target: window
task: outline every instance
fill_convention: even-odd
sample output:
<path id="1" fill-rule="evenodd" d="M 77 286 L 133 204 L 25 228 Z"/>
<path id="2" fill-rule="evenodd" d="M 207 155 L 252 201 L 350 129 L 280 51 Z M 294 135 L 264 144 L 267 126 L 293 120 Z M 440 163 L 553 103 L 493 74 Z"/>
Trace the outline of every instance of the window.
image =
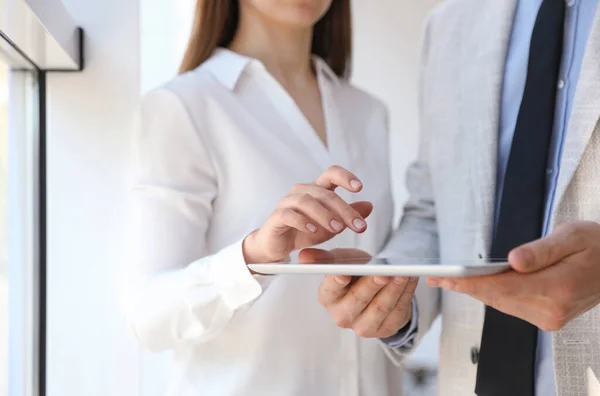
<path id="1" fill-rule="evenodd" d="M 7 212 L 8 190 L 8 122 L 7 118 L 8 96 L 8 68 L 6 64 L 0 60 L 0 394 L 8 394 L 8 323 L 9 319 L 8 314 L 8 299 L 9 293 L 7 237 L 8 225 Z"/>
<path id="2" fill-rule="evenodd" d="M 38 120 L 36 109 L 38 94 L 35 69 L 16 53 L 0 46 L 4 51 L 0 52 L 0 395 L 30 395 L 34 387 L 35 369 L 38 354 L 35 349 L 38 318 L 36 300 L 37 286 L 37 235 L 38 223 L 35 217 L 37 210 L 37 186 L 38 154 L 37 150 Z"/>
<path id="3" fill-rule="evenodd" d="M 45 126 L 45 88 L 46 74 L 54 70 L 77 71 L 81 69 L 82 60 L 80 53 L 83 33 L 69 20 L 60 0 L 49 0 L 35 3 L 38 9 L 34 9 L 24 0 L 14 0 L 0 3 L 0 63 L 0 396 L 45 396 Z"/>

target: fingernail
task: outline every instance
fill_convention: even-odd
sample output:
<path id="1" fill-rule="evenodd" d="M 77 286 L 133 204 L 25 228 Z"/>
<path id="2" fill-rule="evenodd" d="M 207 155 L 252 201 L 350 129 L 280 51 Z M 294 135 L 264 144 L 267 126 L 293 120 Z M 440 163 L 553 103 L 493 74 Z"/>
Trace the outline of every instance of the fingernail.
<path id="1" fill-rule="evenodd" d="M 400 285 L 407 283 L 407 278 L 403 277 L 394 277 L 394 280 L 393 280 L 395 284 Z"/>
<path id="2" fill-rule="evenodd" d="M 374 283 L 378 285 L 384 285 L 388 284 L 388 279 L 383 277 L 375 277 L 374 279 Z"/>
<path id="3" fill-rule="evenodd" d="M 343 279 L 339 277 L 335 276 L 337 277 L 334 277 L 334 280 L 339 284 L 344 286 L 349 282 L 347 282 Z"/>
<path id="4" fill-rule="evenodd" d="M 353 223 L 356 228 L 361 229 L 365 227 L 366 225 L 366 223 L 362 220 L 358 218 L 354 220 Z"/>
<path id="5" fill-rule="evenodd" d="M 316 233 L 318 229 L 317 226 L 311 223 L 308 223 L 306 226 L 307 229 L 312 233 Z"/>
<path id="6" fill-rule="evenodd" d="M 330 224 L 331 224 L 331 226 L 334 230 L 339 231 L 341 230 L 343 226 L 340 222 L 336 220 L 332 220 Z"/>
<path id="7" fill-rule="evenodd" d="M 354 179 L 350 181 L 350 185 L 354 190 L 358 189 L 362 187 L 362 183 L 358 180 Z"/>

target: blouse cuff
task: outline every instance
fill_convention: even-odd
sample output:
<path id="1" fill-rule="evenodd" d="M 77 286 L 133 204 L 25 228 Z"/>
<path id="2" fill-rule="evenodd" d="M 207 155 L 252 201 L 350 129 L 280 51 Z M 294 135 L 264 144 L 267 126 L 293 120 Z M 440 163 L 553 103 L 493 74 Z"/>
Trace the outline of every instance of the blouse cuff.
<path id="1" fill-rule="evenodd" d="M 208 263 L 203 259 L 197 261 L 191 264 L 189 269 L 194 273 L 200 274 L 205 273 L 201 268 L 196 272 L 193 268 L 197 266 L 206 268 L 208 264 L 208 271 L 211 276 L 213 283 L 223 302 L 230 310 L 234 311 L 246 304 L 251 302 L 257 298 L 262 294 L 263 288 L 256 278 L 251 273 L 246 264 L 242 248 L 243 238 L 235 243 L 226 247 L 208 259 Z M 202 280 L 198 279 L 199 283 L 203 283 Z"/>

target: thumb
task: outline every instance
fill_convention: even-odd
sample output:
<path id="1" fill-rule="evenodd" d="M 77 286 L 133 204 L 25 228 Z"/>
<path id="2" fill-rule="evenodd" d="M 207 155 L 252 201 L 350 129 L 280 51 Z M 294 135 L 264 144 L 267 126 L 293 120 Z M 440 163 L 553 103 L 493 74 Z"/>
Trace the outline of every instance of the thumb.
<path id="1" fill-rule="evenodd" d="M 585 240 L 582 236 L 581 227 L 579 224 L 568 224 L 555 229 L 557 230 L 545 237 L 516 248 L 510 252 L 508 259 L 511 266 L 516 272 L 525 273 L 531 273 L 539 271 L 549 267 L 562 260 L 585 249 Z"/>

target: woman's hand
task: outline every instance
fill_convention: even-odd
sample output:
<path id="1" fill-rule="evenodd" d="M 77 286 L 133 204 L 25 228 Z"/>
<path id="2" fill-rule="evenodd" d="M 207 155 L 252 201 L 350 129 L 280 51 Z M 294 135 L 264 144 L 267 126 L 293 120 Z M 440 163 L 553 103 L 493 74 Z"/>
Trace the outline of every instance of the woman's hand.
<path id="1" fill-rule="evenodd" d="M 372 212 L 373 206 L 368 202 L 359 202 L 348 204 L 333 191 L 339 186 L 351 192 L 359 192 L 363 186 L 356 176 L 341 167 L 332 166 L 323 173 L 314 183 L 295 185 L 288 194 L 279 203 L 274 211 L 261 228 L 255 231 L 244 240 L 243 247 L 244 256 L 247 264 L 276 262 L 285 258 L 293 251 L 325 242 L 341 232 L 347 227 L 358 233 L 364 232 L 367 228 L 365 219 Z"/>

